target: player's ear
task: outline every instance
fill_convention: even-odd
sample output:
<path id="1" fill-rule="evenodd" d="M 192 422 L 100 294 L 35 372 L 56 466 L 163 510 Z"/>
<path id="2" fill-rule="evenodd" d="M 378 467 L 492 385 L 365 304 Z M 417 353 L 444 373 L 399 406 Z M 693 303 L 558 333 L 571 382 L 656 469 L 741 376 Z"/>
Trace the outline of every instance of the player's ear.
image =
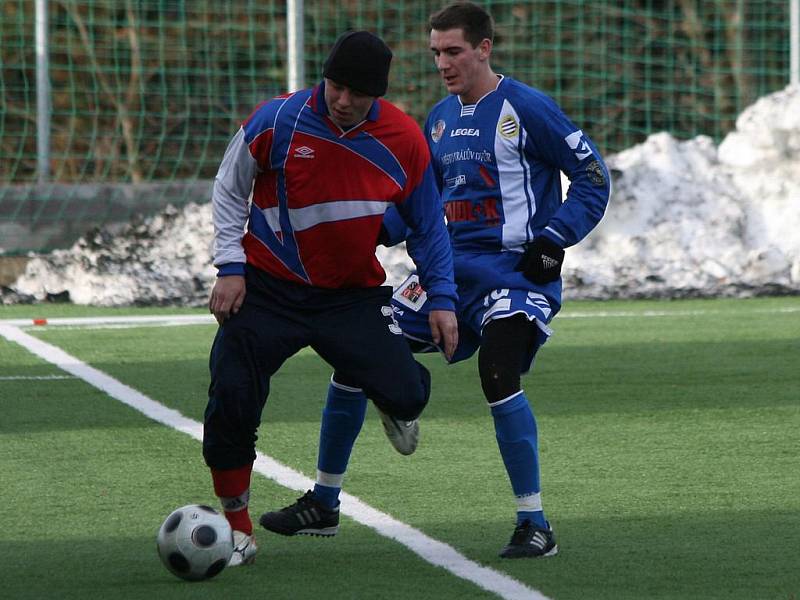
<path id="1" fill-rule="evenodd" d="M 485 37 L 478 45 L 479 55 L 480 60 L 484 61 L 488 60 L 491 54 L 493 44 L 491 40 Z"/>

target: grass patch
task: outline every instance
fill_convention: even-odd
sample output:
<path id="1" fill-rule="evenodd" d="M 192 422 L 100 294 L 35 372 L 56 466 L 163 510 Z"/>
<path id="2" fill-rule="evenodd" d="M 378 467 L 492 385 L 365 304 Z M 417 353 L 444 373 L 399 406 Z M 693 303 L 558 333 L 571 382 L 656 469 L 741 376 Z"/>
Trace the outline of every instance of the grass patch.
<path id="1" fill-rule="evenodd" d="M 433 396 L 423 418 L 421 446 L 413 457 L 403 457 L 391 450 L 372 407 L 356 445 L 345 482 L 346 491 L 449 544 L 472 559 L 510 575 L 556 599 L 683 598 L 788 599 L 800 596 L 797 554 L 800 543 L 800 404 L 799 400 L 800 298 L 718 301 L 574 303 L 553 323 L 556 331 L 523 383 L 539 421 L 544 506 L 563 549 L 557 558 L 538 561 L 502 561 L 496 555 L 513 530 L 514 502 L 496 445 L 491 417 L 480 392 L 475 359 L 448 367 L 436 355 L 421 358 L 433 373 Z M 197 441 L 155 424 L 79 380 L 0 380 L 0 444 L 4 473 L 0 496 L 5 525 L 0 540 L 1 581 L 12 597 L 150 598 L 221 597 L 234 593 L 297 598 L 466 598 L 492 597 L 481 589 L 429 565 L 404 548 L 347 519 L 334 540 L 279 537 L 260 531 L 261 552 L 255 568 L 226 572 L 207 584 L 186 584 L 171 577 L 158 562 L 153 543 L 160 521 L 176 506 L 192 502 L 215 503 Z M 214 329 L 212 325 L 124 329 L 30 328 L 32 332 L 186 416 L 201 421 L 208 381 L 207 356 Z M 290 359 L 274 378 L 257 445 L 261 451 L 314 477 L 319 420 L 331 369 L 309 351 Z M 56 374 L 57 370 L 0 337 L 0 376 Z M 256 515 L 292 502 L 299 495 L 257 475 L 253 483 L 252 512 Z"/>

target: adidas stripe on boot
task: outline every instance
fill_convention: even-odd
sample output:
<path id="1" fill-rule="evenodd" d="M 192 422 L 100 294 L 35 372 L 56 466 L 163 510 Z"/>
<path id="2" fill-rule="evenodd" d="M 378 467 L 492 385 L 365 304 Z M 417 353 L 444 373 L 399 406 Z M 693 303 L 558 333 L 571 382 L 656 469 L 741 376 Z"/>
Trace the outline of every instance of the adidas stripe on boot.
<path id="1" fill-rule="evenodd" d="M 258 522 L 267 530 L 283 535 L 289 536 L 298 535 L 333 536 L 338 532 L 339 516 L 339 509 L 328 509 L 314 498 L 313 491 L 309 490 L 293 504 L 278 511 L 263 513 Z"/>

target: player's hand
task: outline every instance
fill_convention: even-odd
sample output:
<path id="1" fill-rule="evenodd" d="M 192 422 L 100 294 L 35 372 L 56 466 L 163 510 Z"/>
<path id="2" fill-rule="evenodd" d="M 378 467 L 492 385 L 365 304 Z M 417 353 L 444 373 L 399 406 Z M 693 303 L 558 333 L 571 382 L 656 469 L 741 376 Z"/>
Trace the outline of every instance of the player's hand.
<path id="1" fill-rule="evenodd" d="M 439 347 L 443 347 L 445 356 L 449 362 L 452 358 L 458 344 L 458 329 L 457 320 L 454 312 L 446 310 L 431 310 L 429 314 L 429 322 L 433 340 Z"/>
<path id="2" fill-rule="evenodd" d="M 564 250 L 546 237 L 540 235 L 529 245 L 516 267 L 517 271 L 522 271 L 525 277 L 533 283 L 544 284 L 557 280 L 560 276 L 565 254 Z"/>
<path id="3" fill-rule="evenodd" d="M 229 275 L 217 279 L 210 296 L 209 303 L 209 310 L 213 314 L 219 325 L 221 325 L 232 315 L 237 313 L 243 304 L 245 296 L 245 280 L 244 276 L 238 275 Z"/>

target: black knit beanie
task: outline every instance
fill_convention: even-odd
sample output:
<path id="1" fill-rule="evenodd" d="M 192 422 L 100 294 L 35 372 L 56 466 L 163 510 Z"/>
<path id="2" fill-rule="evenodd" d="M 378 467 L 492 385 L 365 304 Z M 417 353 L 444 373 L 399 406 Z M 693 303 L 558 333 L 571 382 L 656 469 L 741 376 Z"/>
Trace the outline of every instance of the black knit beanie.
<path id="1" fill-rule="evenodd" d="M 392 53 L 386 44 L 378 37 L 366 31 L 353 31 L 341 35 L 336 42 L 324 64 L 322 76 L 370 96 L 383 96 L 386 92 L 388 85 L 388 77 Z"/>

